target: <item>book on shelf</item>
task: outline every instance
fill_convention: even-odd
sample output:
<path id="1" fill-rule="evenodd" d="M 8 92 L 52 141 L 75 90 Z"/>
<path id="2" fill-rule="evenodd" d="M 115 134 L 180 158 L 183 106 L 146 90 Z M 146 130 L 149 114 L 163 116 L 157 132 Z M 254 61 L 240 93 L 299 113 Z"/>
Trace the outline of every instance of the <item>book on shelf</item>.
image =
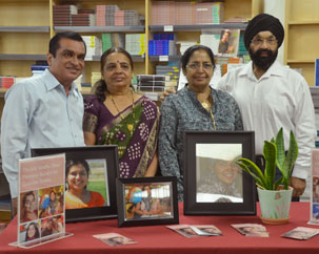
<path id="1" fill-rule="evenodd" d="M 220 55 L 236 57 L 238 53 L 239 43 L 240 34 L 240 30 L 238 29 L 223 29 L 221 32 L 219 44 L 217 53 Z"/>

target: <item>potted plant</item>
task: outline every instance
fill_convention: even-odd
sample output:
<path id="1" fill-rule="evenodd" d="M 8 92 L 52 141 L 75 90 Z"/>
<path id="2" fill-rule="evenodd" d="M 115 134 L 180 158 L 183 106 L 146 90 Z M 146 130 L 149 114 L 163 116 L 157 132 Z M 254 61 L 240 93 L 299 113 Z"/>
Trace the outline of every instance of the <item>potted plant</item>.
<path id="1" fill-rule="evenodd" d="M 281 127 L 276 137 L 271 139 L 271 141 L 265 141 L 263 148 L 263 155 L 265 159 L 265 168 L 264 172 L 253 162 L 251 160 L 244 158 L 237 159 L 236 163 L 240 166 L 242 170 L 250 174 L 255 179 L 257 187 L 261 212 L 261 219 L 264 223 L 271 224 L 283 224 L 288 222 L 289 218 L 289 212 L 292 195 L 292 187 L 289 187 L 290 178 L 294 164 L 298 156 L 298 145 L 293 132 L 290 132 L 290 141 L 289 148 L 287 152 L 285 150 L 283 134 L 283 130 Z M 275 178 L 276 174 L 276 167 L 278 168 L 282 176 L 278 179 Z"/>

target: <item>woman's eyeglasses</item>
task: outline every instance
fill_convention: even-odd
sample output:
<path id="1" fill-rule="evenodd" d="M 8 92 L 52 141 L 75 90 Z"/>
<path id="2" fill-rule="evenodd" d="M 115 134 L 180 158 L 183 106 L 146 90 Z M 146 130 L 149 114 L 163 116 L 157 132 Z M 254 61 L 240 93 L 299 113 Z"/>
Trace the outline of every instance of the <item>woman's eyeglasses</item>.
<path id="1" fill-rule="evenodd" d="M 199 64 L 201 63 L 193 63 L 186 65 L 188 68 L 195 70 L 197 70 L 202 66 L 203 69 L 207 70 L 211 70 L 215 67 L 211 64 L 207 63 Z"/>
<path id="2" fill-rule="evenodd" d="M 271 38 L 267 39 L 255 39 L 251 41 L 254 45 L 259 46 L 261 46 L 264 42 L 268 45 L 273 46 L 277 44 L 277 40 L 274 38 Z"/>

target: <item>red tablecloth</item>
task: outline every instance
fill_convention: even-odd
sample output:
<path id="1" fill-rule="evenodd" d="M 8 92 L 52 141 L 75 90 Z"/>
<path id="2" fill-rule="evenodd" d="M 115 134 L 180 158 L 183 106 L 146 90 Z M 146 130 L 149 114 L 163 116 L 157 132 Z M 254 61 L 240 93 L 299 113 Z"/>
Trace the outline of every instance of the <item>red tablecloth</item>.
<path id="1" fill-rule="evenodd" d="M 299 226 L 318 228 L 319 226 L 313 226 L 307 225 L 309 218 L 309 202 L 293 202 L 291 208 L 291 218 L 289 224 L 278 226 L 265 225 L 270 234 L 270 238 L 266 238 L 246 237 L 240 234 L 231 227 L 230 224 L 237 223 L 261 223 L 260 219 L 256 216 L 184 216 L 182 204 L 180 204 L 180 224 L 213 224 L 222 230 L 224 236 L 211 237 L 186 238 L 161 225 L 157 226 L 153 226 L 118 228 L 116 219 L 90 222 L 83 222 L 68 224 L 66 226 L 66 231 L 75 234 L 73 236 L 30 249 L 22 249 L 15 247 L 8 246 L 9 243 L 16 241 L 17 233 L 17 224 L 15 218 L 0 236 L 0 253 L 15 253 L 22 252 L 63 254 L 75 253 L 82 254 L 86 253 L 90 254 L 99 253 L 133 253 L 140 254 L 149 253 L 153 254 L 160 253 L 170 253 L 179 254 L 198 253 L 202 254 L 209 253 L 215 253 L 222 254 L 227 253 L 236 254 L 240 253 L 245 254 L 256 253 L 260 254 L 267 253 L 273 254 L 277 253 L 281 254 L 286 253 L 293 254 L 297 253 L 308 254 L 319 254 L 319 237 L 316 236 L 306 241 L 299 241 L 280 237 L 280 235 Z M 139 244 L 132 245 L 111 247 L 99 240 L 92 237 L 93 234 L 111 233 L 109 232 L 116 232 L 137 241 Z M 258 209 L 259 215 L 259 205 L 257 205 Z"/>

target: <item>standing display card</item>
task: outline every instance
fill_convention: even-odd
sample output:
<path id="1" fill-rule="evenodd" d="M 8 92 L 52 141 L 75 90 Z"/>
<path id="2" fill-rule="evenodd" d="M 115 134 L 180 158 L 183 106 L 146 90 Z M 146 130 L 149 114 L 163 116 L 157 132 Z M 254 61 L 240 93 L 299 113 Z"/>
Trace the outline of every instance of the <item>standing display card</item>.
<path id="1" fill-rule="evenodd" d="M 312 178 L 311 176 L 312 182 L 311 194 L 310 209 L 310 220 L 308 224 L 318 225 L 319 223 L 319 149 L 316 149 L 312 150 Z"/>
<path id="2" fill-rule="evenodd" d="M 65 153 L 51 156 L 45 156 L 34 158 L 23 159 L 19 161 L 19 184 L 18 207 L 18 228 L 17 247 L 30 248 L 73 235 L 65 232 L 65 204 L 64 200 L 65 178 Z"/>

